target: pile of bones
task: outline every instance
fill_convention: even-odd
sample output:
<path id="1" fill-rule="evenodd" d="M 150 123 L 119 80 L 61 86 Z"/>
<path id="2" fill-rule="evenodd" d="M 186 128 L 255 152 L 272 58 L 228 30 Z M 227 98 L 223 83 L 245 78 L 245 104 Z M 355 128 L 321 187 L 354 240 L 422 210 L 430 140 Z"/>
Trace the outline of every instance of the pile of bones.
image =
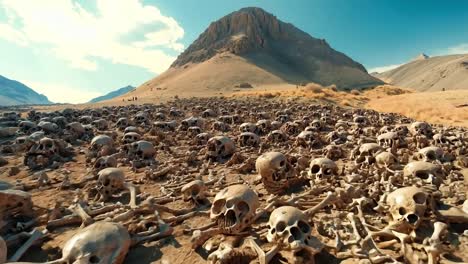
<path id="1" fill-rule="evenodd" d="M 238 101 L 220 98 L 178 100 L 158 105 L 131 105 L 79 110 L 68 109 L 52 112 L 5 112 L 0 119 L 1 144 L 0 149 L 0 264 L 27 260 L 54 263 L 129 263 L 128 255 L 141 244 L 154 245 L 162 250 L 178 241 L 191 252 L 194 260 L 215 263 L 468 263 L 468 204 L 467 200 L 468 132 L 466 128 L 429 124 L 394 114 L 385 114 L 370 110 L 262 99 Z M 57 247 L 46 245 L 66 232 L 70 235 Z M 30 259 L 39 250 L 46 259 Z"/>

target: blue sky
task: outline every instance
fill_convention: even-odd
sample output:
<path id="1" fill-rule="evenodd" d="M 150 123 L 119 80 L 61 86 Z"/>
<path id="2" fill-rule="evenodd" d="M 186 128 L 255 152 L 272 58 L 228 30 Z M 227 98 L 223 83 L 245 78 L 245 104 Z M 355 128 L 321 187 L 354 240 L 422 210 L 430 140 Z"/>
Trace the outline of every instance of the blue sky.
<path id="1" fill-rule="evenodd" d="M 291 0 L 225 1 L 205 0 L 201 1 L 181 0 L 90 0 L 83 1 L 63 0 L 0 0 L 0 75 L 21 81 L 47 96 L 53 101 L 79 103 L 129 84 L 136 86 L 164 71 L 182 50 L 187 47 L 213 21 L 229 13 L 248 6 L 259 6 L 317 38 L 324 38 L 333 48 L 346 54 L 364 65 L 369 71 L 387 69 L 408 61 L 420 53 L 433 55 L 468 53 L 468 1 L 338 0 Z"/>

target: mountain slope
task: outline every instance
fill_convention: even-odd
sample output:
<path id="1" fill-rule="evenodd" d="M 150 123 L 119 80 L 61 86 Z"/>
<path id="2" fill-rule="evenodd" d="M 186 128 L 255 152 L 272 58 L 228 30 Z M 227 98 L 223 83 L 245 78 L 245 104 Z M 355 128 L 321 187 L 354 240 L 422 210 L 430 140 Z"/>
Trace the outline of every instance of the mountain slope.
<path id="1" fill-rule="evenodd" d="M 369 75 L 364 67 L 344 54 L 331 48 L 325 40 L 317 39 L 298 29 L 291 24 L 280 21 L 274 16 L 259 8 L 243 8 L 224 17 L 212 23 L 184 52 L 180 54 L 167 71 L 140 86 L 132 95 L 137 95 L 154 98 L 169 94 L 183 96 L 187 94 L 203 96 L 215 92 L 229 92 L 241 83 L 247 82 L 257 87 L 268 85 L 297 84 L 301 83 L 314 82 L 324 85 L 336 84 L 339 89 L 348 89 L 375 86 L 384 82 Z"/>
<path id="2" fill-rule="evenodd" d="M 0 75 L 0 105 L 5 106 L 15 105 L 38 104 L 52 104 L 45 95 L 39 94 L 32 89 L 25 85 L 17 81 L 9 79 L 5 77 Z"/>
<path id="3" fill-rule="evenodd" d="M 395 69 L 374 75 L 387 83 L 395 85 L 414 89 L 420 91 L 440 91 L 444 89 L 447 90 L 468 89 L 468 54 L 463 54 L 461 55 L 451 55 L 432 57 L 423 57 L 419 56 L 418 59 L 414 60 Z"/>
<path id="4" fill-rule="evenodd" d="M 89 101 L 89 103 L 95 103 L 107 100 L 112 99 L 116 97 L 120 96 L 129 92 L 136 88 L 135 87 L 128 85 L 128 86 L 120 88 L 120 89 L 110 92 L 102 96 L 97 97 Z"/>

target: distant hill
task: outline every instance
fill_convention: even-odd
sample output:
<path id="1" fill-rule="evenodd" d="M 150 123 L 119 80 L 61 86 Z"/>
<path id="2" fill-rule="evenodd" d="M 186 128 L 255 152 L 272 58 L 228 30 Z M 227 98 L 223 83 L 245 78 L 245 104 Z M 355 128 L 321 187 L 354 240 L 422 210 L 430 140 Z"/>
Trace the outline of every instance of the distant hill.
<path id="1" fill-rule="evenodd" d="M 468 54 L 450 55 L 431 57 L 424 54 L 421 54 L 413 60 L 394 69 L 384 72 L 376 74 L 374 76 L 390 84 L 402 87 L 411 88 L 420 91 L 432 91 L 451 90 L 468 89 Z"/>
<path id="2" fill-rule="evenodd" d="M 0 75 L 0 105 L 3 106 L 19 105 L 40 104 L 52 104 L 47 97 L 34 91 L 33 89 L 17 81 L 9 79 L 5 77 Z"/>
<path id="3" fill-rule="evenodd" d="M 229 14 L 211 23 L 187 49 L 179 55 L 168 70 L 138 87 L 132 95 L 149 100 L 158 100 L 162 96 L 176 95 L 181 97 L 200 96 L 206 96 L 223 93 L 229 93 L 247 83 L 253 87 L 263 87 L 269 85 L 296 85 L 304 83 L 314 82 L 323 85 L 336 85 L 338 89 L 356 89 L 376 86 L 384 83 L 380 80 L 369 75 L 363 66 L 346 55 L 333 49 L 324 39 L 315 38 L 291 24 L 282 21 L 260 8 L 248 7 Z"/>
<path id="4" fill-rule="evenodd" d="M 89 103 L 95 103 L 107 100 L 112 99 L 119 96 L 127 93 L 136 88 L 134 87 L 129 85 L 127 86 L 111 92 L 105 95 L 98 97 L 95 98 L 89 101 Z"/>

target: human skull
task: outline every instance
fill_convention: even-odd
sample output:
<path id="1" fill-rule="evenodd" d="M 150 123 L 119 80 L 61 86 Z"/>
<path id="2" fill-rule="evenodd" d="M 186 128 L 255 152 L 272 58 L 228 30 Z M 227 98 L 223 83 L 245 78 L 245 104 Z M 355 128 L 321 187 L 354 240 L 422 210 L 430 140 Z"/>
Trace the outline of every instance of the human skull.
<path id="1" fill-rule="evenodd" d="M 256 126 L 258 128 L 258 132 L 260 135 L 264 135 L 268 133 L 270 131 L 271 127 L 271 123 L 270 121 L 266 119 L 262 119 L 257 121 Z"/>
<path id="2" fill-rule="evenodd" d="M 399 163 L 399 162 L 395 155 L 394 155 L 390 152 L 385 151 L 380 153 L 375 156 L 377 166 L 385 168 L 392 168 Z"/>
<path id="3" fill-rule="evenodd" d="M 100 119 L 93 121 L 92 124 L 96 129 L 100 131 L 104 131 L 104 130 L 108 129 L 108 121 L 105 119 Z"/>
<path id="4" fill-rule="evenodd" d="M 442 161 L 442 159 L 444 155 L 442 148 L 433 146 L 429 146 L 421 149 L 415 155 L 416 159 L 422 161 L 430 162 L 437 161 Z"/>
<path id="5" fill-rule="evenodd" d="M 207 144 L 208 141 L 211 137 L 212 136 L 208 133 L 198 133 L 200 134 L 196 135 L 194 141 L 196 146 L 197 145 L 203 145 Z"/>
<path id="6" fill-rule="evenodd" d="M 129 144 L 137 141 L 140 140 L 141 136 L 138 133 L 134 132 L 127 132 L 129 133 L 125 133 L 122 139 L 122 142 L 125 144 Z"/>
<path id="7" fill-rule="evenodd" d="M 410 130 L 413 135 L 424 135 L 429 138 L 431 137 L 432 132 L 432 128 L 428 123 L 424 122 L 413 122 L 410 127 Z"/>
<path id="8" fill-rule="evenodd" d="M 406 179 L 413 179 L 420 178 L 424 183 L 439 186 L 442 182 L 444 178 L 443 170 L 441 165 L 435 164 L 429 162 L 423 161 L 414 161 L 409 163 L 405 166 L 403 170 L 403 174 Z"/>
<path id="9" fill-rule="evenodd" d="M 368 165 L 376 163 L 375 162 L 375 156 L 382 150 L 381 146 L 376 143 L 363 143 L 359 148 L 359 150 L 357 154 L 358 155 L 355 159 L 355 163 L 358 164 L 364 164 Z"/>
<path id="10" fill-rule="evenodd" d="M 102 170 L 98 172 L 98 180 L 99 192 L 103 201 L 106 201 L 110 196 L 114 194 L 120 190 L 124 189 L 125 179 L 125 175 L 122 169 L 113 167 L 109 167 Z"/>
<path id="11" fill-rule="evenodd" d="M 389 207 L 390 216 L 392 220 L 390 227 L 399 232 L 408 233 L 418 228 L 426 212 L 429 201 L 429 194 L 422 189 L 414 186 L 400 188 L 390 193 L 387 197 L 387 204 Z"/>
<path id="12" fill-rule="evenodd" d="M 232 155 L 235 151 L 236 149 L 233 139 L 232 141 L 229 137 L 223 136 L 215 136 L 211 138 L 210 138 L 207 143 L 207 153 L 208 157 L 213 158 L 225 158 Z"/>
<path id="13" fill-rule="evenodd" d="M 225 132 L 229 131 L 229 125 L 226 123 L 221 121 L 217 121 L 212 124 L 212 130 L 216 131 Z"/>
<path id="14" fill-rule="evenodd" d="M 182 187 L 181 191 L 183 195 L 183 200 L 185 201 L 189 201 L 197 205 L 202 205 L 206 200 L 206 194 L 207 188 L 203 181 L 201 180 L 195 180 L 186 184 Z"/>
<path id="15" fill-rule="evenodd" d="M 38 123 L 37 127 L 38 127 L 47 134 L 54 133 L 58 130 L 58 126 L 54 123 L 49 122 L 45 121 L 42 121 Z"/>
<path id="16" fill-rule="evenodd" d="M 201 133 L 202 133 L 202 129 L 200 127 L 196 126 L 192 126 L 188 128 L 188 134 L 192 137 L 193 137 Z"/>
<path id="17" fill-rule="evenodd" d="M 327 158 L 317 158 L 312 160 L 310 164 L 310 168 L 308 172 L 308 175 L 312 178 L 316 180 L 325 180 L 332 179 L 333 176 L 337 176 L 338 174 L 338 168 L 335 162 L 334 161 Z"/>
<path id="18" fill-rule="evenodd" d="M 217 222 L 218 227 L 222 229 L 223 233 L 228 234 L 238 234 L 240 233 L 250 226 L 255 219 L 256 211 L 259 207 L 259 199 L 256 193 L 246 185 L 231 185 L 217 193 L 212 204 L 210 214 L 210 219 Z"/>
<path id="19" fill-rule="evenodd" d="M 276 209 L 271 213 L 268 224 L 269 228 L 267 235 L 267 240 L 271 243 L 278 245 L 282 249 L 290 250 L 294 252 L 300 251 L 305 247 L 314 247 L 318 246 L 317 250 L 320 251 L 322 247 L 321 247 L 319 242 L 311 236 L 312 229 L 308 222 L 307 216 L 300 210 L 291 206 L 283 206 Z"/>
<path id="20" fill-rule="evenodd" d="M 37 125 L 33 122 L 29 121 L 21 121 L 18 126 L 19 127 L 19 131 L 24 132 L 22 133 L 28 134 L 35 131 L 37 129 Z"/>
<path id="21" fill-rule="evenodd" d="M 47 156 L 51 156 L 59 153 L 59 146 L 56 142 L 56 141 L 50 138 L 45 137 L 39 140 L 39 144 L 36 145 L 32 147 L 31 152 L 37 153 L 41 153 L 43 155 Z"/>
<path id="22" fill-rule="evenodd" d="M 142 140 L 139 141 L 131 143 L 127 150 L 127 155 L 132 159 L 136 157 L 142 159 L 151 159 L 155 157 L 156 151 L 152 143 L 148 141 Z"/>
<path id="23" fill-rule="evenodd" d="M 311 148 L 318 147 L 321 145 L 321 141 L 319 136 L 317 133 L 310 131 L 302 131 L 296 138 L 297 145 L 298 144 L 302 146 Z"/>
<path id="24" fill-rule="evenodd" d="M 80 230 L 66 242 L 62 251 L 62 262 L 76 264 L 82 263 L 99 264 L 122 264 L 129 250 L 131 243 L 130 235 L 125 227 L 118 223 L 102 221 L 90 225 Z"/>
<path id="25" fill-rule="evenodd" d="M 341 147 L 336 145 L 331 144 L 326 146 L 323 149 L 323 154 L 324 154 L 326 158 L 328 158 L 332 160 L 336 160 L 342 157 L 343 155 L 343 151 Z"/>
<path id="26" fill-rule="evenodd" d="M 107 155 L 111 154 L 114 150 L 114 141 L 110 136 L 106 135 L 98 135 L 93 138 L 90 145 L 89 149 L 90 151 L 89 155 L 92 157 L 98 157 Z"/>
<path id="27" fill-rule="evenodd" d="M 397 132 L 387 132 L 382 134 L 377 137 L 378 144 L 384 148 L 390 148 L 398 144 L 398 142 L 399 136 Z"/>
<path id="28" fill-rule="evenodd" d="M 112 156 L 102 156 L 104 157 L 99 157 L 95 162 L 93 166 L 94 171 L 97 172 L 102 170 L 103 169 L 111 167 L 116 167 L 118 162 L 116 158 Z"/>
<path id="29" fill-rule="evenodd" d="M 260 138 L 257 134 L 250 132 L 244 132 L 240 134 L 239 138 L 239 142 L 240 146 L 248 146 L 255 147 L 259 145 L 260 143 Z"/>
<path id="30" fill-rule="evenodd" d="M 129 127 L 129 121 L 126 117 L 122 117 L 118 119 L 116 123 L 116 127 L 120 130 L 123 131 L 128 125 Z"/>
<path id="31" fill-rule="evenodd" d="M 282 130 L 287 134 L 291 136 L 297 136 L 300 132 L 301 129 L 299 124 L 294 122 L 287 122 L 282 126 Z"/>
<path id="32" fill-rule="evenodd" d="M 258 129 L 259 128 L 255 125 L 257 124 L 249 123 L 243 123 L 239 126 L 239 130 L 242 134 L 242 132 L 246 132 L 257 133 Z"/>
<path id="33" fill-rule="evenodd" d="M 145 112 L 139 112 L 135 115 L 134 119 L 134 123 L 138 125 L 143 126 L 147 125 L 149 122 L 147 115 Z"/>
<path id="34" fill-rule="evenodd" d="M 8 189 L 6 190 L 0 190 L 0 221 L 4 218 L 16 216 L 23 216 L 32 217 L 34 213 L 33 208 L 33 204 L 30 193 L 18 190 Z"/>
<path id="35" fill-rule="evenodd" d="M 203 122 L 202 119 L 195 117 L 190 117 L 181 121 L 181 124 L 179 128 L 180 130 L 185 131 L 190 127 L 196 126 L 201 127 L 203 126 Z"/>
<path id="36" fill-rule="evenodd" d="M 268 141 L 276 143 L 280 143 L 285 141 L 289 137 L 281 130 L 274 130 L 270 132 L 267 137 Z"/>
<path id="37" fill-rule="evenodd" d="M 296 172 L 294 168 L 287 159 L 286 156 L 279 152 L 267 152 L 258 157 L 256 161 L 256 170 L 259 174 L 261 176 L 262 182 L 266 190 L 270 193 L 280 193 L 284 191 L 288 188 L 289 182 L 292 178 L 296 177 Z"/>

